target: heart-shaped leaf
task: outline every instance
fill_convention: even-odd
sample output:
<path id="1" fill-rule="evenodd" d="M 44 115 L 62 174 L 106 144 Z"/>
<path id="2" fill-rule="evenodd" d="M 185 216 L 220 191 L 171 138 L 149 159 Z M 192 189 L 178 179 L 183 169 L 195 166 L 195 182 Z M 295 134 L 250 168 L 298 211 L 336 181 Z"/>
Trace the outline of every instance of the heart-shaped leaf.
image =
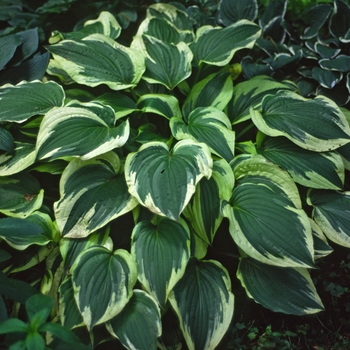
<path id="1" fill-rule="evenodd" d="M 203 176 L 210 177 L 211 173 L 212 161 L 208 147 L 202 143 L 196 143 L 190 140 L 185 140 L 177 143 L 170 153 L 167 144 L 160 142 L 150 142 L 141 146 L 138 152 L 128 154 L 125 165 L 125 174 L 130 193 L 137 198 L 140 203 L 156 214 L 177 220 L 195 191 L 195 186 Z"/>

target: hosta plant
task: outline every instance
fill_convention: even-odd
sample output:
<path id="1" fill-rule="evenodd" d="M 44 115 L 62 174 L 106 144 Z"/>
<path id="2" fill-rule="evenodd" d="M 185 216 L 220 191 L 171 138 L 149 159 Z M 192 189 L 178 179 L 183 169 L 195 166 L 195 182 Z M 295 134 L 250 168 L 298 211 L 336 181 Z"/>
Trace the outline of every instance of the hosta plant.
<path id="1" fill-rule="evenodd" d="M 239 68 L 235 52 L 249 51 L 261 34 L 261 28 L 246 18 L 221 26 L 203 26 L 195 30 L 188 14 L 173 5 L 156 4 L 149 7 L 145 18 L 129 46 L 118 42 L 122 28 L 112 13 L 104 12 L 74 32 L 55 32 L 46 48 L 52 57 L 44 79 L 3 85 L 0 89 L 0 238 L 1 278 L 14 286 L 20 279 L 27 296 L 20 299 L 1 284 L 0 313 L 2 319 L 24 317 L 18 304 L 28 302 L 34 287 L 54 299 L 51 320 L 73 331 L 85 345 L 95 348 L 107 340 L 130 349 L 165 349 L 182 344 L 190 349 L 215 349 L 228 329 L 234 313 L 235 299 L 231 286 L 236 275 L 250 298 L 273 311 L 301 315 L 319 312 L 324 308 L 309 274 L 316 260 L 332 252 L 327 239 L 350 248 L 350 193 L 345 191 L 345 169 L 350 166 L 346 148 L 350 141 L 349 113 L 324 96 L 306 100 L 292 81 L 277 81 L 263 75 L 238 83 L 233 82 Z M 218 232 L 224 235 L 228 246 L 233 246 L 229 262 L 213 258 L 210 253 Z M 46 346 L 59 349 L 59 336 L 50 330 L 58 327 L 40 326 L 34 332 L 41 345 L 46 331 Z M 4 342 L 11 345 L 13 338 L 7 337 Z M 27 326 L 26 320 L 17 325 Z"/>

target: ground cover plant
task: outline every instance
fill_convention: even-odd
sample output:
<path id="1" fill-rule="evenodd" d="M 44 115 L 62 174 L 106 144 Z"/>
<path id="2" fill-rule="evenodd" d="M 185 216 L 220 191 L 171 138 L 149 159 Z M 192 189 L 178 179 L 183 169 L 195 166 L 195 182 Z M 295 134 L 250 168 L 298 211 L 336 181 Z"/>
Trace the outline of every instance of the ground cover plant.
<path id="1" fill-rule="evenodd" d="M 274 67 L 273 74 L 248 74 L 247 62 L 254 66 L 254 57 L 266 32 L 262 20 L 278 21 L 269 13 L 280 5 L 286 10 L 286 2 L 275 1 L 268 4 L 252 1 L 244 8 L 236 1 L 196 1 L 192 3 L 146 4 L 141 15 L 136 15 L 137 2 L 126 11 L 126 2 L 120 2 L 121 12 L 113 13 L 104 9 L 81 21 L 69 31 L 55 29 L 43 48 L 38 44 L 28 50 L 25 38 L 40 44 L 40 31 L 24 26 L 5 30 L 0 37 L 0 43 L 6 49 L 0 57 L 0 80 L 15 68 L 20 79 L 0 86 L 0 332 L 3 346 L 12 349 L 116 348 L 141 349 L 213 349 L 227 346 L 245 349 L 238 338 L 242 330 L 256 348 L 292 347 L 292 338 L 303 330 L 276 330 L 268 323 L 263 338 L 254 326 L 240 319 L 247 313 L 247 298 L 271 311 L 296 316 L 313 315 L 325 310 L 320 295 L 339 297 L 349 292 L 346 283 L 332 280 L 320 286 L 316 268 L 327 270 L 322 263 L 335 247 L 350 247 L 350 197 L 347 177 L 349 168 L 350 118 L 347 102 L 340 104 L 314 90 L 306 96 L 297 78 Z M 38 12 L 55 13 L 54 9 L 73 6 L 73 0 L 54 5 L 49 2 Z M 348 261 L 343 260 L 339 279 L 349 278 Z M 39 56 L 40 64 L 31 70 L 30 61 Z M 17 70 L 24 63 L 28 69 Z M 347 46 L 346 35 L 341 45 Z M 29 72 L 35 77 L 22 77 Z M 306 4 L 320 6 L 317 1 Z M 272 55 L 277 62 L 281 55 Z"/>

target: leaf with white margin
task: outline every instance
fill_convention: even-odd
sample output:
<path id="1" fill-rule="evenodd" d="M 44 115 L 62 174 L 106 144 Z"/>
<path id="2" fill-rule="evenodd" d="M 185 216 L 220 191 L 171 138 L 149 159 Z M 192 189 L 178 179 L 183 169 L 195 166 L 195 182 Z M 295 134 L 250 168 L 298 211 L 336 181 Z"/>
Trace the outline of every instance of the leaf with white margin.
<path id="1" fill-rule="evenodd" d="M 332 100 L 320 95 L 313 99 L 307 99 L 295 93 L 287 91 L 281 91 L 274 95 L 269 95 L 265 96 L 262 102 L 261 110 L 250 110 L 252 120 L 258 129 L 269 136 L 285 136 L 300 147 L 313 151 L 320 152 L 330 151 L 350 142 L 350 127 L 344 115 L 337 105 Z"/>
<path id="2" fill-rule="evenodd" d="M 198 107 L 214 107 L 220 110 L 224 110 L 224 109 L 229 102 L 232 96 L 233 92 L 233 85 L 231 75 L 227 72 L 219 72 L 211 74 L 205 78 L 194 85 L 191 89 L 183 105 L 182 109 L 185 121 L 187 121 L 188 115 L 194 110 Z"/>
<path id="3" fill-rule="evenodd" d="M 181 111 L 179 106 L 179 102 L 176 97 L 170 95 L 162 94 L 143 94 L 137 102 L 137 107 L 143 111 L 141 112 L 148 113 L 154 113 L 163 116 L 168 119 L 174 117 L 182 117 Z"/>
<path id="4" fill-rule="evenodd" d="M 177 140 L 190 139 L 200 142 L 206 143 L 210 148 L 213 153 L 229 162 L 234 158 L 235 144 L 235 133 L 232 129 L 230 121 L 225 113 L 214 107 L 199 107 L 190 113 L 187 119 L 187 123 L 185 123 L 181 117 L 175 117 L 170 120 L 170 127 L 173 135 Z"/>
<path id="5" fill-rule="evenodd" d="M 113 109 L 98 102 L 81 103 L 73 101 L 64 107 L 53 109 L 45 115 L 39 130 L 36 147 L 38 159 L 44 159 L 48 158 L 51 160 L 63 157 L 79 157 L 84 160 L 90 159 L 104 153 L 124 145 L 128 139 L 130 130 L 128 121 L 123 122 L 116 126 L 115 123 L 115 114 Z"/>
<path id="6" fill-rule="evenodd" d="M 326 237 L 319 226 L 317 225 L 315 221 L 309 218 L 311 225 L 314 242 L 314 251 L 315 259 L 323 258 L 333 252 L 333 248 L 329 245 Z"/>
<path id="7" fill-rule="evenodd" d="M 221 211 L 221 204 L 222 200 L 230 201 L 234 184 L 234 174 L 229 164 L 223 159 L 218 160 L 214 160 L 212 175 L 210 179 L 203 178 L 198 184 L 194 195 L 184 211 L 184 215 L 188 219 L 199 238 L 208 244 L 212 244 L 215 234 L 221 223 L 223 218 Z"/>
<path id="8" fill-rule="evenodd" d="M 259 133 L 257 139 L 257 153 L 262 155 L 272 162 L 278 165 L 283 169 L 287 171 L 295 182 L 307 187 L 325 189 L 342 189 L 344 184 L 345 172 L 344 165 L 341 156 L 335 152 L 315 152 L 307 150 L 296 145 L 285 137 L 268 137 Z"/>
<path id="9" fill-rule="evenodd" d="M 34 164 L 36 158 L 35 145 L 29 143 L 15 142 L 15 147 L 13 155 L 5 154 L 0 154 L 0 176 L 9 176 L 20 172 L 27 168 L 33 164 Z"/>
<path id="10" fill-rule="evenodd" d="M 202 143 L 197 143 L 191 140 L 185 140 L 177 143 L 171 151 L 164 142 L 150 142 L 141 146 L 138 152 L 128 154 L 125 164 L 125 176 L 129 191 L 142 205 L 147 207 L 151 211 L 161 216 L 166 216 L 172 219 L 177 220 L 195 191 L 195 187 L 200 180 L 204 176 L 208 178 L 211 176 L 212 160 L 208 147 Z"/>
<path id="11" fill-rule="evenodd" d="M 8 216 L 23 218 L 28 216 L 36 210 L 40 208 L 42 204 L 44 195 L 44 190 L 40 188 L 40 185 L 37 179 L 32 175 L 28 173 L 21 173 L 10 176 L 0 177 L 0 212 Z"/>
<path id="12" fill-rule="evenodd" d="M 247 160 L 246 156 L 238 158 L 237 162 L 242 159 L 234 168 L 236 184 L 230 200 L 223 208 L 223 215 L 230 220 L 230 234 L 238 246 L 249 256 L 264 263 L 284 267 L 314 267 L 314 255 L 311 225 L 306 214 L 301 208 L 301 203 L 297 187 L 287 173 L 274 164 L 269 162 L 260 155 L 252 155 Z"/>
<path id="13" fill-rule="evenodd" d="M 200 27 L 197 31 L 195 41 L 189 46 L 194 55 L 193 65 L 199 67 L 204 63 L 211 65 L 224 66 L 230 62 L 236 51 L 243 49 L 248 49 L 253 47 L 256 40 L 261 36 L 261 30 L 259 26 L 250 21 L 243 19 L 224 28 L 220 27 L 204 26 Z"/>
<path id="14" fill-rule="evenodd" d="M 212 350 L 216 347 L 224 335 L 230 324 L 233 313 L 234 305 L 234 296 L 231 292 L 231 282 L 227 271 L 219 262 L 212 260 L 199 260 L 192 258 L 188 263 L 185 274 L 173 289 L 169 296 L 169 300 L 179 319 L 181 329 L 187 345 L 190 350 L 201 349 Z"/>
<path id="15" fill-rule="evenodd" d="M 139 203 L 128 192 L 124 176 L 120 174 L 120 161 L 118 156 L 114 152 L 110 152 L 93 159 L 86 161 L 75 159 L 71 161 L 62 174 L 60 182 L 60 200 L 53 205 L 58 226 L 61 232 L 64 237 L 79 238 L 88 236 L 89 234 L 106 225 L 107 223 L 133 209 Z"/>
<path id="16" fill-rule="evenodd" d="M 9 217 L 0 219 L 0 237 L 6 241 L 10 246 L 18 250 L 24 250 L 29 246 L 35 244 L 43 246 L 54 240 L 55 233 L 56 231 L 49 215 L 36 211 L 36 212 L 24 219 L 20 218 L 13 218 Z"/>
<path id="17" fill-rule="evenodd" d="M 7 84 L 0 87 L 0 122 L 5 121 L 21 123 L 33 116 L 38 115 L 42 115 L 49 111 L 52 107 L 59 107 L 63 106 L 65 96 L 63 88 L 55 82 L 51 81 L 44 83 L 40 81 L 36 80 L 31 82 L 24 81 L 16 85 Z"/>
<path id="18" fill-rule="evenodd" d="M 147 53 L 146 62 L 146 70 L 142 77 L 143 79 L 152 84 L 163 84 L 167 89 L 172 90 L 181 82 L 190 76 L 192 71 L 191 62 L 193 58 L 193 54 L 186 43 L 181 42 L 175 45 L 170 43 L 164 42 L 156 38 L 147 35 L 143 35 L 143 39 Z"/>
<path id="19" fill-rule="evenodd" d="M 264 264 L 251 258 L 241 258 L 237 272 L 237 276 L 240 280 L 249 297 L 253 298 L 256 302 L 275 312 L 281 312 L 286 314 L 303 315 L 316 313 L 325 310 L 310 276 L 306 268 L 279 267 Z"/>
<path id="20" fill-rule="evenodd" d="M 133 294 L 129 301 L 121 312 L 106 324 L 107 330 L 114 336 L 120 340 L 124 347 L 130 350 L 139 349 L 144 349 L 155 350 L 158 348 L 157 341 L 162 332 L 162 328 L 160 310 L 153 298 L 145 292 L 141 290 L 134 290 Z"/>
<path id="21" fill-rule="evenodd" d="M 140 51 L 117 44 L 105 37 L 105 41 L 101 41 L 102 37 L 95 34 L 84 39 L 64 40 L 54 45 L 46 46 L 46 48 L 53 56 L 61 68 L 77 83 L 93 87 L 104 84 L 113 90 L 121 90 L 136 86 L 145 70 L 145 60 L 143 55 Z M 114 43 L 112 47 L 111 41 Z"/>
<path id="22" fill-rule="evenodd" d="M 74 295 L 77 304 L 86 325 L 89 331 L 96 325 L 110 320 L 120 312 L 128 302 L 132 294 L 132 289 L 136 282 L 137 278 L 137 266 L 131 255 L 125 250 L 121 249 L 111 252 L 106 248 L 97 246 L 93 246 L 82 252 L 72 267 L 72 276 Z"/>
<path id="23" fill-rule="evenodd" d="M 307 203 L 313 207 L 313 218 L 318 226 L 319 226 L 328 239 L 342 246 L 350 248 L 350 191 L 342 192 L 327 190 L 309 190 L 307 198 Z"/>
<path id="24" fill-rule="evenodd" d="M 132 244 L 131 249 L 131 253 L 135 259 L 138 266 L 138 278 L 146 290 L 159 304 L 164 310 L 169 293 L 185 272 L 186 265 L 190 257 L 190 239 L 189 230 L 186 224 L 182 221 L 178 222 L 162 217 L 154 224 L 148 221 L 141 221 L 134 227 L 131 238 Z"/>

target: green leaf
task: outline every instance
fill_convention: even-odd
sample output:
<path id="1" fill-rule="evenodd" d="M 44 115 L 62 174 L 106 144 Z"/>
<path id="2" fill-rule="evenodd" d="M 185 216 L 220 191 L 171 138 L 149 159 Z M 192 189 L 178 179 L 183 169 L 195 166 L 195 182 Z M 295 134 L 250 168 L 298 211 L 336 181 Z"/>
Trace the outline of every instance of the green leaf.
<path id="1" fill-rule="evenodd" d="M 82 253 L 72 267 L 72 275 L 74 292 L 76 301 L 85 323 L 90 331 L 95 325 L 103 323 L 111 319 L 119 313 L 127 303 L 132 295 L 132 289 L 136 282 L 137 278 L 137 269 L 135 261 L 127 251 L 120 249 L 112 252 L 105 248 L 95 246 L 88 249 Z"/>
<path id="2" fill-rule="evenodd" d="M 333 252 L 333 250 L 331 246 L 329 246 L 328 242 L 326 237 L 319 226 L 318 226 L 314 220 L 310 219 L 310 220 L 312 231 L 314 241 L 314 245 L 315 259 L 323 258 Z"/>
<path id="3" fill-rule="evenodd" d="M 138 266 L 138 278 L 146 290 L 160 305 L 164 309 L 169 293 L 184 273 L 190 254 L 190 240 L 188 226 L 166 218 L 160 218 L 155 225 L 147 221 L 141 221 L 134 227 L 132 235 L 132 246 L 131 253 L 134 257 Z"/>
<path id="4" fill-rule="evenodd" d="M 232 79 L 230 74 L 226 72 L 220 72 L 211 74 L 207 77 L 194 85 L 191 90 L 184 103 L 182 109 L 185 120 L 187 122 L 188 115 L 194 110 L 198 107 L 215 107 L 220 110 L 223 110 L 231 99 L 233 91 Z"/>
<path id="5" fill-rule="evenodd" d="M 184 122 L 181 117 L 175 117 L 171 119 L 170 126 L 173 136 L 178 140 L 191 139 L 200 142 L 206 143 L 210 148 L 211 152 L 223 158 L 228 162 L 232 160 L 234 156 L 235 133 L 231 128 L 231 123 L 225 113 L 214 107 L 198 107 L 190 113 L 187 119 L 187 123 Z"/>
<path id="6" fill-rule="evenodd" d="M 341 192 L 326 190 L 310 190 L 307 199 L 308 204 L 313 206 L 313 218 L 318 226 L 319 226 L 328 239 L 342 246 L 350 247 L 350 221 L 349 217 L 350 209 L 350 192 Z"/>
<path id="7" fill-rule="evenodd" d="M 231 101 L 228 105 L 228 115 L 233 125 L 249 119 L 250 117 L 249 110 L 252 106 L 256 109 L 260 108 L 263 97 L 268 94 L 275 94 L 281 90 L 286 90 L 297 91 L 297 86 L 289 81 L 285 81 L 279 82 L 268 76 L 263 75 L 259 75 L 235 85 L 233 91 L 233 96 Z"/>
<path id="8" fill-rule="evenodd" d="M 213 161 L 213 168 L 212 177 L 208 179 L 203 178 L 197 186 L 195 194 L 183 213 L 190 222 L 196 233 L 199 238 L 208 244 L 212 244 L 215 234 L 221 223 L 223 218 L 221 211 L 221 204 L 222 200 L 229 201 L 234 185 L 234 177 L 232 169 L 226 161 L 222 159 Z"/>
<path id="9" fill-rule="evenodd" d="M 321 152 L 330 151 L 350 142 L 350 128 L 344 115 L 336 104 L 331 100 L 323 96 L 318 96 L 314 99 L 306 99 L 292 92 L 283 91 L 273 95 L 268 95 L 264 97 L 260 111 L 252 109 L 250 111 L 252 120 L 259 130 L 270 136 L 284 136 L 302 148 L 314 151 Z M 302 109 L 303 113 L 299 113 Z"/>
<path id="10" fill-rule="evenodd" d="M 10 246 L 18 250 L 23 250 L 33 244 L 44 246 L 53 240 L 54 232 L 55 232 L 52 221 L 48 215 L 37 211 L 24 219 L 20 218 L 14 218 L 8 217 L 0 219 L 0 237 L 4 239 Z"/>
<path id="11" fill-rule="evenodd" d="M 9 155 L 10 154 L 0 154 L 0 176 L 9 176 L 20 172 L 24 170 L 34 163 L 36 158 L 35 145 L 28 143 L 14 142 L 14 149 L 13 154 Z"/>
<path id="12" fill-rule="evenodd" d="M 94 231 L 106 225 L 107 223 L 131 210 L 137 205 L 137 201 L 128 193 L 128 189 L 124 177 L 120 173 L 120 161 L 117 155 L 113 151 L 87 161 L 83 161 L 78 159 L 72 160 L 61 176 L 60 185 L 60 192 L 61 198 L 54 206 L 55 214 L 58 226 L 61 232 L 64 237 L 79 238 L 85 237 Z"/>
<path id="13" fill-rule="evenodd" d="M 177 143 L 170 152 L 167 145 L 161 142 L 150 142 L 141 146 L 138 152 L 128 154 L 125 165 L 125 174 L 126 180 L 130 193 L 137 198 L 140 203 L 156 214 L 177 220 L 179 216 L 189 201 L 195 190 L 196 185 L 203 176 L 210 178 L 211 174 L 212 161 L 209 150 L 205 144 L 201 143 L 196 143 L 190 140 L 185 140 Z"/>
<path id="14" fill-rule="evenodd" d="M 105 41 L 96 40 L 101 38 L 96 35 L 91 38 L 88 37 L 82 40 L 77 39 L 73 40 L 64 40 L 55 45 L 45 47 L 53 56 L 63 70 L 77 83 L 93 87 L 103 84 L 107 85 L 113 90 L 120 90 L 134 87 L 139 81 L 145 70 L 145 64 L 143 55 L 138 51 L 134 49 L 125 47 L 104 36 Z"/>
<path id="15" fill-rule="evenodd" d="M 243 2 L 239 0 L 222 0 L 220 4 L 219 15 L 219 20 L 226 26 L 237 22 L 240 20 L 244 19 L 248 20 L 253 21 L 255 20 L 258 13 L 258 5 L 257 0 L 250 0 Z"/>
<path id="16" fill-rule="evenodd" d="M 301 37 L 301 39 L 310 39 L 316 36 L 321 28 L 324 24 L 328 18 L 332 10 L 332 7 L 328 4 L 321 4 L 317 6 L 313 6 L 310 10 L 307 15 L 310 19 L 310 26 L 305 29 L 304 33 Z"/>
<path id="17" fill-rule="evenodd" d="M 17 47 L 23 43 L 23 38 L 18 34 L 10 34 L 12 35 L 7 35 L 0 37 L 0 70 L 2 70 L 5 66 L 11 59 L 15 53 L 17 49 Z"/>
<path id="18" fill-rule="evenodd" d="M 189 349 L 213 349 L 217 346 L 230 324 L 233 313 L 234 303 L 234 297 L 230 290 L 231 284 L 228 273 L 224 267 L 219 262 L 212 260 L 199 260 L 192 258 L 188 263 L 185 274 L 179 282 L 175 286 L 169 297 L 170 302 L 178 317 L 180 322 L 180 326 Z"/>
<path id="19" fill-rule="evenodd" d="M 74 296 L 74 292 L 72 280 L 72 276 L 67 276 L 65 280 L 61 284 L 59 288 L 59 306 L 60 304 L 59 312 L 62 324 L 69 329 L 75 328 L 83 325 L 83 319 L 76 302 Z"/>
<path id="20" fill-rule="evenodd" d="M 147 54 L 146 61 L 146 70 L 142 78 L 146 80 L 148 83 L 155 84 L 160 83 L 170 90 L 172 90 L 181 82 L 190 76 L 192 70 L 191 67 L 191 62 L 193 58 L 193 54 L 189 48 L 184 42 L 180 42 L 176 45 L 168 43 L 144 34 L 143 39 Z"/>
<path id="21" fill-rule="evenodd" d="M 338 55 L 336 58 L 332 59 L 323 59 L 319 61 L 320 66 L 325 69 L 328 69 L 337 71 L 342 72 L 349 72 L 350 70 L 350 56 L 342 55 Z"/>
<path id="22" fill-rule="evenodd" d="M 316 313 L 324 310 L 323 305 L 317 293 L 314 285 L 306 268 L 285 268 L 267 265 L 250 258 L 242 258 L 237 272 L 237 276 L 240 280 L 248 295 L 263 306 L 275 312 L 282 312 L 287 314 L 302 315 Z"/>
<path id="23" fill-rule="evenodd" d="M 330 71 L 332 70 L 323 69 L 319 67 L 313 67 L 312 72 L 312 77 L 322 86 L 326 88 L 331 89 L 337 84 L 341 81 L 341 80 L 343 76 L 341 72 L 337 71 Z"/>
<path id="24" fill-rule="evenodd" d="M 163 116 L 168 119 L 175 117 L 182 117 L 181 111 L 179 105 L 179 101 L 174 96 L 162 94 L 146 94 L 141 96 L 137 103 L 137 107 L 143 111 L 141 112 L 148 113 L 154 113 Z"/>
<path id="25" fill-rule="evenodd" d="M 0 177 L 0 212 L 9 216 L 22 218 L 26 217 L 41 207 L 44 193 L 43 189 L 40 189 L 40 185 L 35 177 L 28 173 L 22 173 L 6 177 Z"/>
<path id="26" fill-rule="evenodd" d="M 313 152 L 299 147 L 284 137 L 262 137 L 257 143 L 257 152 L 272 162 L 278 165 L 289 173 L 295 182 L 307 187 L 326 189 L 343 189 L 345 172 L 343 162 L 341 156 L 334 152 Z"/>
<path id="27" fill-rule="evenodd" d="M 277 166 L 258 155 L 254 155 L 247 159 L 243 159 L 234 169 L 236 184 L 229 203 L 224 206 L 223 213 L 230 221 L 230 233 L 237 245 L 249 256 L 263 263 L 286 267 L 313 267 L 313 242 L 310 222 L 305 212 L 301 209 L 301 205 L 297 187 L 287 173 L 283 171 Z"/>
<path id="28" fill-rule="evenodd" d="M 29 298 L 26 302 L 26 309 L 31 326 L 38 326 L 42 324 L 46 321 L 50 314 L 54 306 L 54 301 L 52 297 L 38 293 Z"/>
<path id="29" fill-rule="evenodd" d="M 11 133 L 6 129 L 0 126 L 0 150 L 10 153 L 13 153 L 14 151 L 14 140 Z"/>
<path id="30" fill-rule="evenodd" d="M 55 82 L 50 82 L 44 83 L 37 81 L 28 82 L 24 81 L 14 86 L 12 85 L 5 85 L 0 88 L 0 121 L 7 121 L 20 123 L 35 115 L 42 115 L 49 111 L 53 107 L 58 107 L 62 106 L 65 97 L 63 88 Z"/>
<path id="31" fill-rule="evenodd" d="M 30 332 L 32 333 L 28 333 L 28 334 L 25 341 L 26 343 L 26 349 L 29 350 L 45 350 L 46 346 L 45 345 L 45 341 L 43 337 L 37 332 Z"/>
<path id="32" fill-rule="evenodd" d="M 125 348 L 130 349 L 152 349 L 156 350 L 158 348 L 157 339 L 161 334 L 162 327 L 159 308 L 155 301 L 146 293 L 140 290 L 134 290 L 133 294 L 129 301 L 120 314 L 119 314 L 107 323 L 107 328 L 110 333 L 119 339 Z"/>
<path id="33" fill-rule="evenodd" d="M 123 146 L 126 142 L 129 136 L 129 122 L 127 121 L 115 126 L 115 115 L 113 109 L 98 102 L 82 103 L 72 101 L 67 106 L 60 108 L 55 108 L 45 115 L 38 134 L 36 149 L 37 149 L 37 158 L 42 159 L 49 158 L 50 160 L 68 156 L 79 157 L 84 160 L 90 159 L 113 149 Z"/>
<path id="34" fill-rule="evenodd" d="M 0 334 L 4 334 L 18 332 L 24 332 L 24 333 L 28 332 L 28 324 L 19 319 L 15 318 L 10 318 L 0 323 Z"/>
<path id="35" fill-rule="evenodd" d="M 252 48 L 256 40 L 261 35 L 261 30 L 259 26 L 250 21 L 243 19 L 224 28 L 218 27 L 205 26 L 201 27 L 197 30 L 195 42 L 190 45 L 190 48 L 194 54 L 193 65 L 199 67 L 204 63 L 217 66 L 223 66 L 229 63 L 236 51 L 243 49 L 247 49 Z"/>

